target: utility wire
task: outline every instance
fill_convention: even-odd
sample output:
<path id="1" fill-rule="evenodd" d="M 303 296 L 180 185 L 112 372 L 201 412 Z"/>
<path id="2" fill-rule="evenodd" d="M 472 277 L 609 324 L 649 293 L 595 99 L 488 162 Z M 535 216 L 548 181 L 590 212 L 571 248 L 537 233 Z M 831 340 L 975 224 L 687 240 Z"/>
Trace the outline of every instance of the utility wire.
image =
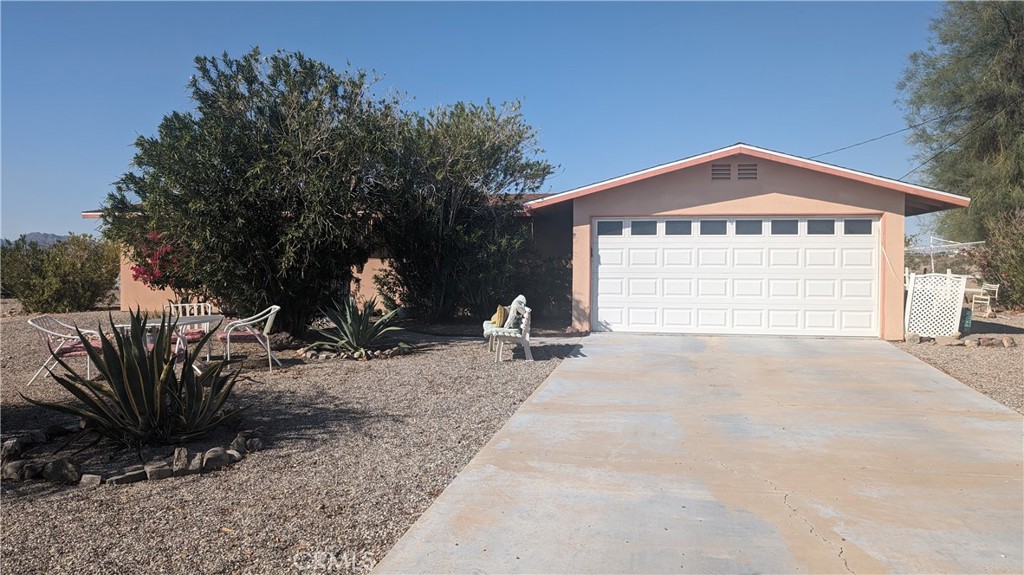
<path id="1" fill-rule="evenodd" d="M 1021 101 L 1024 97 L 1023 96 L 1008 104 L 998 111 L 951 143 L 941 149 L 919 165 L 898 179 L 898 181 L 902 181 L 909 176 L 929 163 L 940 155 L 959 143 L 967 137 L 986 125 L 1007 110 Z"/>
<path id="2" fill-rule="evenodd" d="M 860 142 L 823 153 L 811 157 L 808 159 L 814 159 L 856 147 L 895 135 L 924 125 L 932 122 L 938 120 L 954 115 L 968 108 L 968 104 L 956 110 L 928 119 L 916 124 L 876 137 Z"/>

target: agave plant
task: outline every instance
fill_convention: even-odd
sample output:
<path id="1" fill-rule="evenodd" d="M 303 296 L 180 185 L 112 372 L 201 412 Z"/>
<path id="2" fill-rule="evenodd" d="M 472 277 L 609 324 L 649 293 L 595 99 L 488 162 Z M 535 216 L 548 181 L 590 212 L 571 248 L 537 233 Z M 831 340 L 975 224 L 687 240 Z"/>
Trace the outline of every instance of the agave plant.
<path id="1" fill-rule="evenodd" d="M 348 352 L 360 357 L 366 356 L 366 352 L 381 346 L 384 334 L 402 329 L 393 325 L 398 310 L 391 311 L 375 321 L 372 317 L 377 305 L 376 298 L 370 298 L 361 309 L 352 296 L 340 302 L 334 301 L 333 306 L 319 310 L 334 327 L 315 330 L 327 339 L 313 343 L 314 348 Z"/>
<path id="2" fill-rule="evenodd" d="M 202 436 L 238 413 L 226 411 L 225 406 L 239 373 L 223 374 L 227 361 L 211 363 L 199 374 L 193 367 L 194 357 L 186 348 L 178 374 L 175 369 L 175 355 L 172 350 L 173 320 L 164 314 L 158 329 L 150 328 L 147 338 L 146 316 L 139 312 L 131 312 L 130 328 L 123 334 L 110 319 L 112 339 L 100 329 L 99 350 L 86 343 L 86 349 L 100 376 L 96 381 L 83 377 L 58 358 L 66 374 L 53 374 L 55 381 L 79 400 L 80 404 L 55 403 L 25 399 L 42 407 L 78 416 L 86 420 L 86 427 L 102 436 L 130 446 L 174 443 L 191 440 Z M 212 334 L 208 333 L 193 349 L 201 350 Z M 86 337 L 79 331 L 79 336 L 85 344 Z"/>

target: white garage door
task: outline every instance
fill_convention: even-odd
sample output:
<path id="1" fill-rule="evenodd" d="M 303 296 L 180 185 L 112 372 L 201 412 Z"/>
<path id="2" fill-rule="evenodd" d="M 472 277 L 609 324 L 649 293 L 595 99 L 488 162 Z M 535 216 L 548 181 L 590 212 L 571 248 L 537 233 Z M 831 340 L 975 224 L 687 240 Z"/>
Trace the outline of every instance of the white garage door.
<path id="1" fill-rule="evenodd" d="M 800 218 L 601 218 L 594 220 L 593 311 L 592 324 L 595 330 L 676 333 L 853 336 L 878 336 L 878 219 L 869 218 L 826 217 Z"/>

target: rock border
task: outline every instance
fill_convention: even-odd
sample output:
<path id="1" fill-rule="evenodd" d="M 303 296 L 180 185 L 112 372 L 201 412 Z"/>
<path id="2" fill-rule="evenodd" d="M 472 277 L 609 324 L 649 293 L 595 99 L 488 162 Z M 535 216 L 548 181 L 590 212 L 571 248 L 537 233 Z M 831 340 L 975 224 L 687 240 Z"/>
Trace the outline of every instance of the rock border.
<path id="1" fill-rule="evenodd" d="M 81 486 L 120 485 L 146 481 L 156 481 L 174 477 L 213 472 L 242 461 L 247 454 L 263 449 L 263 438 L 258 430 L 240 431 L 231 443 L 223 447 L 216 447 L 190 454 L 188 447 L 176 447 L 170 459 L 157 457 L 142 465 L 132 465 L 123 469 L 121 473 L 104 478 L 103 475 L 83 473 L 81 466 L 64 456 L 48 461 L 35 461 L 21 457 L 32 447 L 78 431 L 79 430 L 60 426 L 51 426 L 43 430 L 30 432 L 19 437 L 5 441 L 2 445 L 2 467 L 0 471 L 0 479 L 7 481 L 21 481 L 42 479 L 56 483 L 69 484 L 77 483 Z"/>

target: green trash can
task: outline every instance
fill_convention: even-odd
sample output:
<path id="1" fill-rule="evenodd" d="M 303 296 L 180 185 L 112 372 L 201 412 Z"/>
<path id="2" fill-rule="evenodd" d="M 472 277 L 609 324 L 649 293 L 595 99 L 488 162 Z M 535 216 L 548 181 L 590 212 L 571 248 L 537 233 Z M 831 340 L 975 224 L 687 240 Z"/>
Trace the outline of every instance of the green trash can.
<path id="1" fill-rule="evenodd" d="M 966 308 L 962 308 L 961 327 L 959 331 L 965 335 L 969 333 L 972 325 L 972 309 L 964 307 Z"/>

